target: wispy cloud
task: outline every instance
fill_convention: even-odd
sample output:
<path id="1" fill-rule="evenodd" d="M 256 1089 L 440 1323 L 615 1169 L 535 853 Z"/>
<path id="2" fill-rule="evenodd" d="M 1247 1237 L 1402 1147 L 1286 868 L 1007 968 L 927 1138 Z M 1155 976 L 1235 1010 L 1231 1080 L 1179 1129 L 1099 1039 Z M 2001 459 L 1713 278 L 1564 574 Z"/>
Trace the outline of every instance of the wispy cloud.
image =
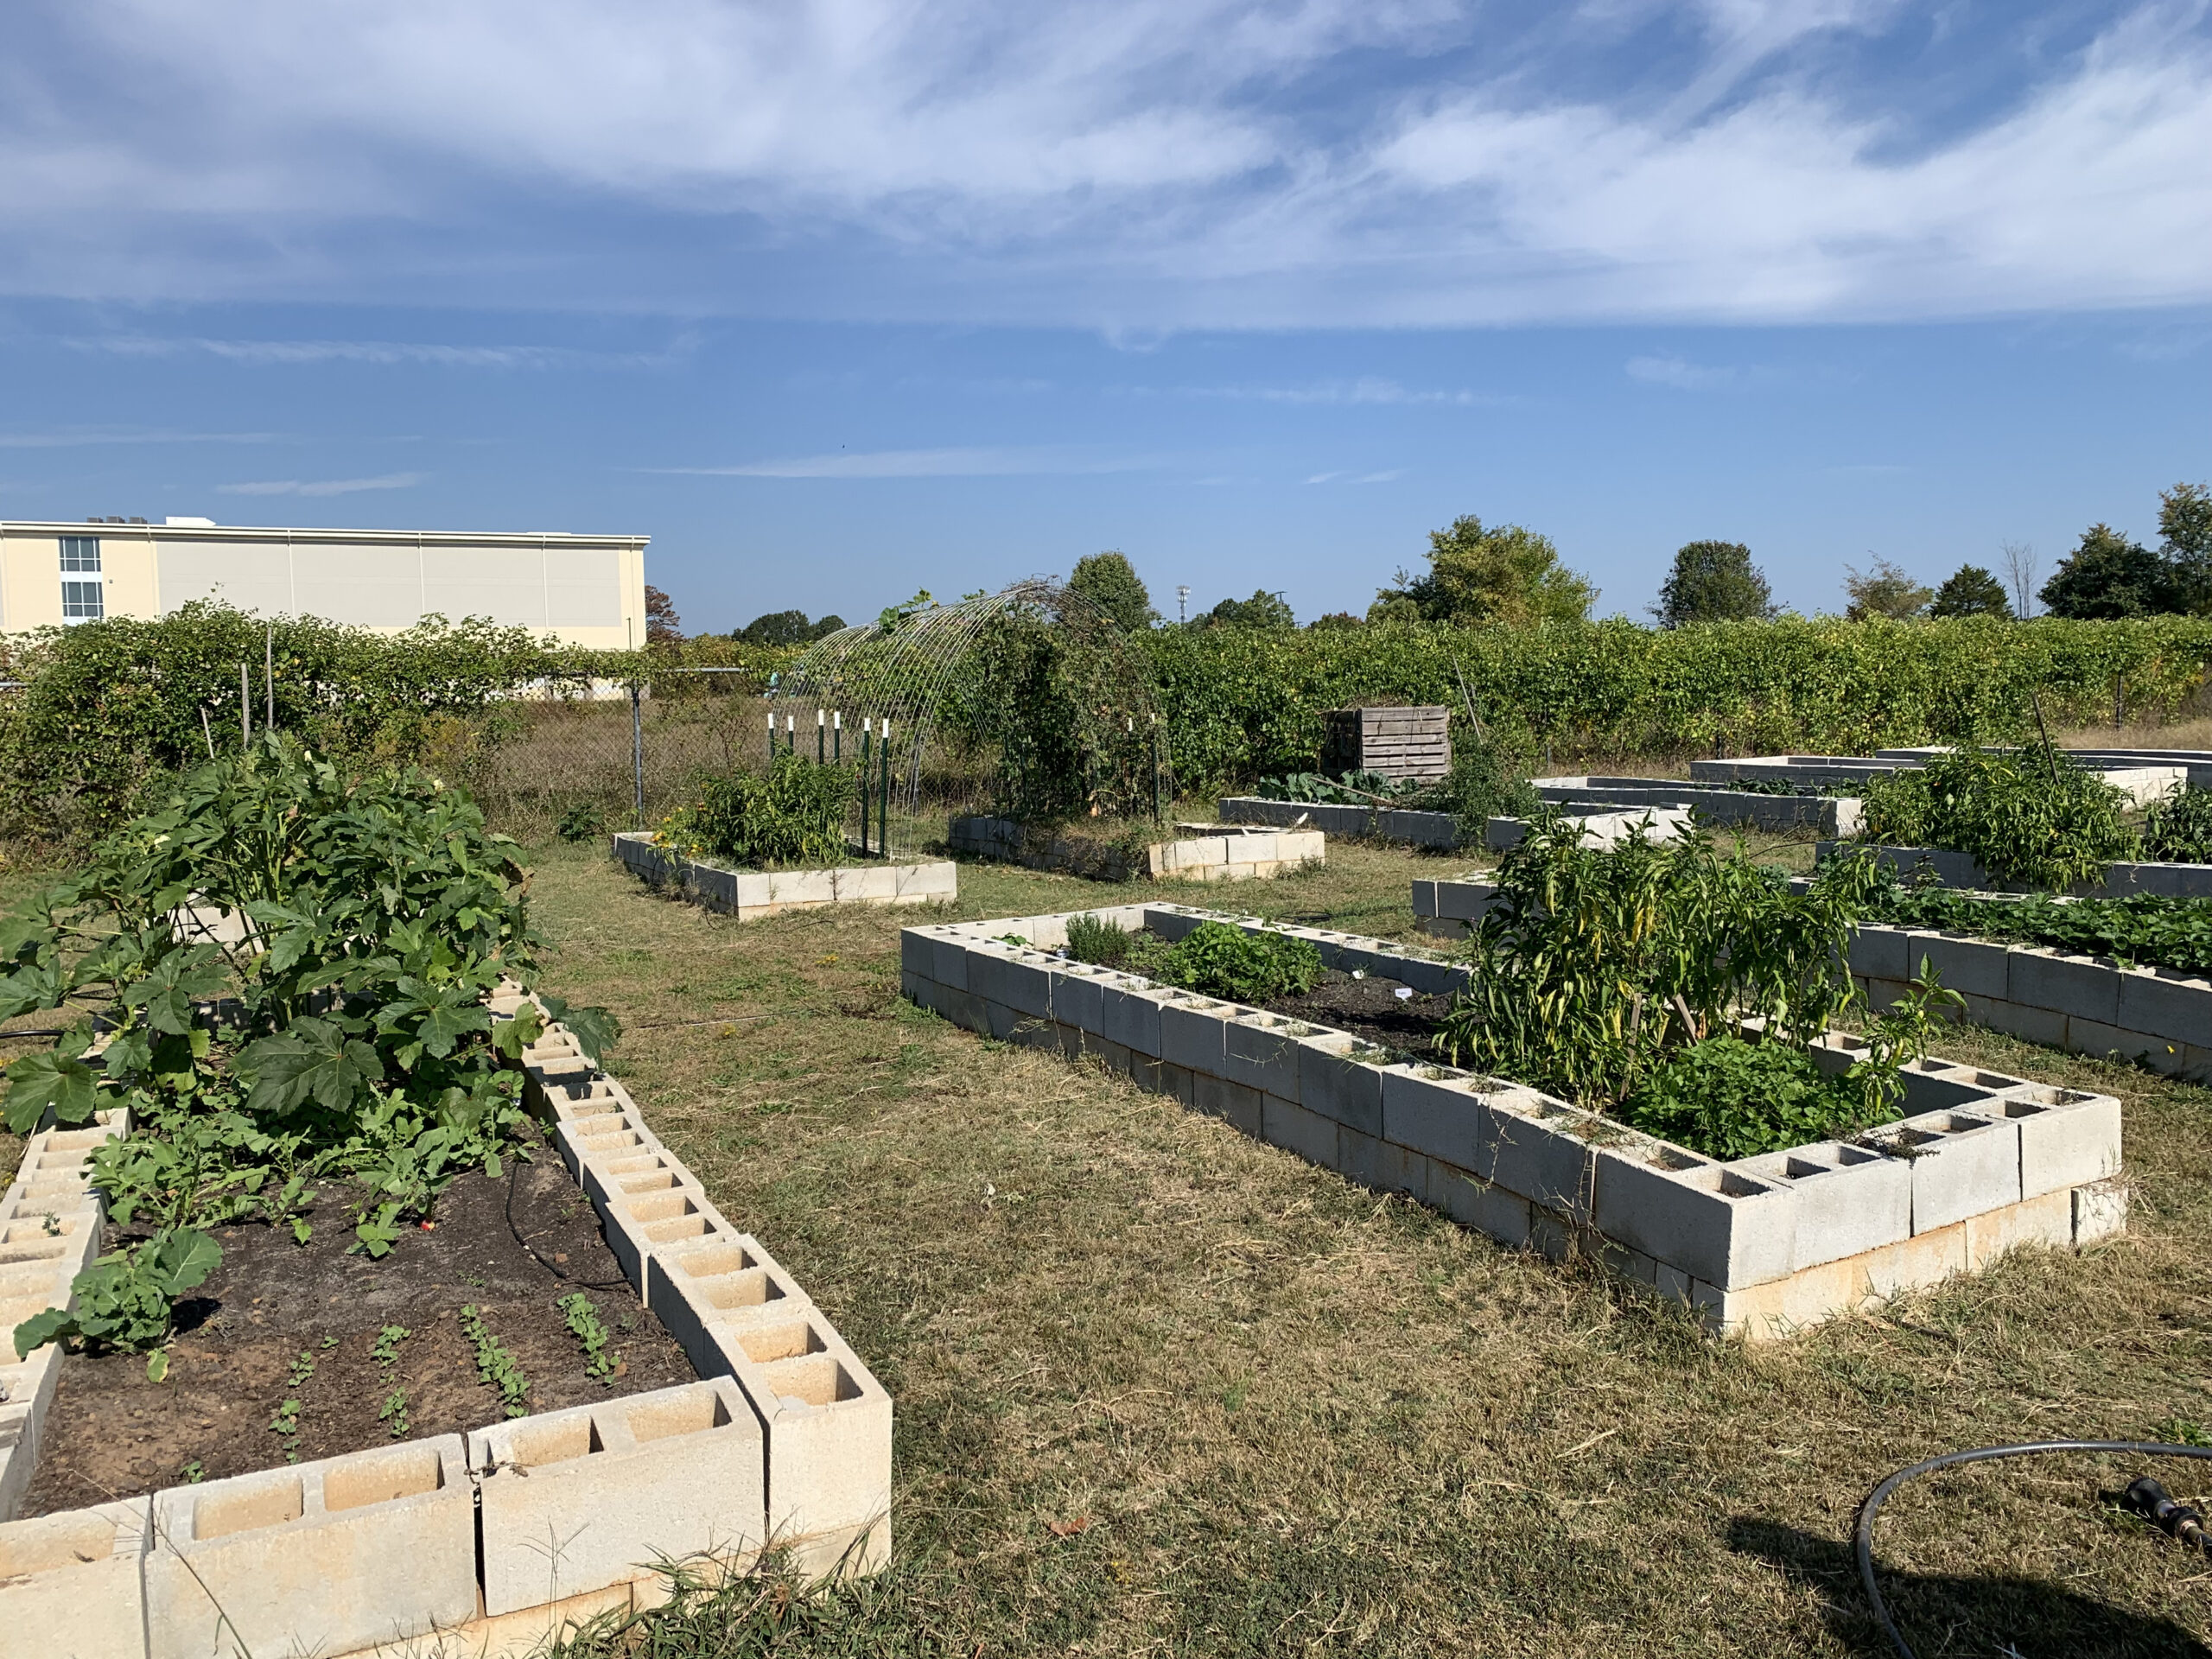
<path id="1" fill-rule="evenodd" d="M 1356 474 L 1348 471 L 1328 471 L 1308 476 L 1305 480 L 1306 485 L 1313 486 L 1340 482 L 1354 485 L 1370 485 L 1387 483 L 1405 476 L 1409 468 L 1395 468 Z"/>
<path id="2" fill-rule="evenodd" d="M 601 353 L 554 346 L 503 345 L 463 346 L 441 343 L 331 340 L 245 340 L 122 334 L 70 337 L 63 343 L 79 351 L 129 358 L 164 358 L 202 354 L 239 364 L 282 365 L 352 363 L 378 365 L 416 365 L 504 370 L 539 370 L 580 367 L 659 367 L 689 355 L 693 342 L 687 339 L 658 353 Z"/>
<path id="3" fill-rule="evenodd" d="M 1492 406 L 1521 401 L 1516 395 L 1475 391 L 1468 389 L 1415 389 L 1384 377 L 1361 377 L 1354 379 L 1321 381 L 1297 386 L 1240 385 L 1173 387 L 1173 395 L 1198 398 L 1259 402 L 1298 406 Z"/>
<path id="4" fill-rule="evenodd" d="M 430 474 L 419 472 L 403 472 L 362 478 L 315 480 L 287 480 L 244 482 L 217 486 L 218 493 L 255 497 L 289 496 L 319 498 L 374 491 L 412 488 L 424 481 Z"/>
<path id="5" fill-rule="evenodd" d="M 26 96 L 0 103 L 0 288 L 129 297 L 576 301 L 632 309 L 1085 323 L 1133 352 L 1173 328 L 1652 318 L 1746 321 L 1931 317 L 2212 302 L 2212 35 L 2201 0 L 1947 9 L 1942 29 L 1901 0 L 1616 0 L 1518 10 L 1436 0 L 1137 0 L 1103 9 L 894 0 L 657 0 L 614 13 L 591 0 L 388 0 L 376 7 L 270 7 L 264 0 L 19 0 L 9 73 L 26 88 L 78 85 L 94 67 L 138 89 L 128 104 Z M 443 361 L 515 369 L 556 361 L 542 348 L 211 340 L 188 348 L 262 360 Z"/>
<path id="6" fill-rule="evenodd" d="M 57 431 L 30 433 L 0 433 L 0 448 L 40 449 L 97 446 L 161 445 L 209 443 L 224 444 L 257 444 L 283 442 L 283 435 L 269 433 L 199 433 L 124 429 L 67 429 Z"/>
<path id="7" fill-rule="evenodd" d="M 1624 366 L 1629 378 L 1642 383 L 1688 391 L 1707 391 L 1744 384 L 1746 372 L 1737 367 L 1700 365 L 1674 355 L 1641 355 L 1630 358 Z"/>
<path id="8" fill-rule="evenodd" d="M 1106 454 L 1080 446 L 1036 446 L 1033 447 L 963 448 L 832 453 L 713 467 L 649 468 L 645 471 L 670 475 L 791 479 L 895 479 L 1104 474 L 1152 470 L 1164 465 L 1164 458 Z"/>

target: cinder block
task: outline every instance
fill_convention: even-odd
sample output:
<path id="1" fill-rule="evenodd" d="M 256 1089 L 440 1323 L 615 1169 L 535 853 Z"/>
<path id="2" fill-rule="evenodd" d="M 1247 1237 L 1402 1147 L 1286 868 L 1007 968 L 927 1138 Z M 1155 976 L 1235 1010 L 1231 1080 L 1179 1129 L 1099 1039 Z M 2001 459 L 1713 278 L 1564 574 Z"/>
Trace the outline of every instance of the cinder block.
<path id="1" fill-rule="evenodd" d="M 925 978 L 933 977 L 936 955 L 934 940 L 920 930 L 909 928 L 900 931 L 901 972 L 918 975 Z"/>
<path id="2" fill-rule="evenodd" d="M 2202 1040 L 2212 1029 L 2212 982 L 2166 969 L 2135 969 L 2119 972 L 2117 1027 L 2174 1043 Z"/>
<path id="3" fill-rule="evenodd" d="M 1050 1014 L 1056 1021 L 1087 1033 L 1103 1034 L 1103 975 L 1079 965 L 1069 965 L 1052 971 L 1050 980 Z"/>
<path id="4" fill-rule="evenodd" d="M 1259 1138 L 1263 1135 L 1262 1091 L 1214 1074 L 1192 1071 L 1191 1077 L 1191 1096 L 1187 1103 L 1199 1112 L 1225 1119 L 1246 1135 Z"/>
<path id="5" fill-rule="evenodd" d="M 2073 1189 L 2072 1195 L 2074 1243 L 2077 1248 L 2125 1233 L 2130 1194 L 2126 1179 L 2117 1176 Z"/>
<path id="6" fill-rule="evenodd" d="M 1299 1101 L 1309 1109 L 1334 1120 L 1358 1132 L 1379 1137 L 1382 1133 L 1382 1065 L 1354 1056 L 1370 1052 L 1370 1046 L 1348 1035 L 1333 1033 L 1299 1040 Z M 1371 1051 L 1374 1062 L 1384 1059 L 1380 1051 Z"/>
<path id="7" fill-rule="evenodd" d="M 1916 1236 L 1947 1228 L 1969 1216 L 2020 1202 L 2019 1129 L 2013 1119 L 1945 1110 L 1916 1116 L 1873 1133 L 1885 1149 L 1910 1161 L 1913 1175 L 1913 1230 Z"/>
<path id="8" fill-rule="evenodd" d="M 1485 1080 L 1435 1065 L 1393 1065 L 1382 1071 L 1382 1138 L 1465 1170 L 1481 1167 L 1490 1160 L 1486 1143 L 1493 1133 L 1491 1118 L 1479 1091 Z"/>
<path id="9" fill-rule="evenodd" d="M 1424 1155 L 1409 1149 L 1339 1125 L 1338 1138 L 1339 1170 L 1347 1179 L 1376 1192 L 1402 1194 L 1426 1200 L 1427 1184 L 1427 1160 Z"/>
<path id="10" fill-rule="evenodd" d="M 1130 982 L 1119 984 L 1109 983 L 1102 987 L 1102 1035 L 1136 1054 L 1156 1059 L 1160 1054 L 1160 1009 L 1168 995 Z"/>
<path id="11" fill-rule="evenodd" d="M 808 1295 L 753 1236 L 742 1235 L 700 1240 L 683 1248 L 657 1247 L 648 1251 L 645 1300 L 702 1376 L 719 1373 L 721 1352 L 713 1326 L 785 1319 L 793 1310 L 812 1305 Z"/>
<path id="12" fill-rule="evenodd" d="M 460 1436 L 446 1435 L 307 1464 L 164 1491 L 152 1499 L 157 1543 L 144 1560 L 149 1659 L 240 1659 L 297 1653 L 339 1653 L 461 1624 L 477 1608 L 475 1502 Z"/>
<path id="13" fill-rule="evenodd" d="M 1784 1183 L 1761 1180 L 1662 1143 L 1637 1139 L 1593 1147 L 1594 1225 L 1606 1237 L 1728 1290 L 1786 1276 L 1792 1270 L 1796 1215 L 1795 1195 Z"/>
<path id="14" fill-rule="evenodd" d="M 1462 1225 L 1483 1233 L 1512 1249 L 1526 1246 L 1530 1237 L 1530 1207 L 1527 1198 L 1433 1157 L 1428 1161 L 1426 1201 Z"/>
<path id="15" fill-rule="evenodd" d="M 1964 1018 L 1969 1022 L 2062 1051 L 2068 1049 L 2069 1015 L 2055 1010 L 2011 1001 L 2001 1001 L 1968 997 Z"/>
<path id="16" fill-rule="evenodd" d="M 1561 1212 L 1580 1224 L 1590 1218 L 1593 1158 L 1591 1142 L 1570 1131 L 1580 1127 L 1594 1133 L 1611 1131 L 1611 1125 L 1530 1090 L 1507 1090 L 1489 1094 L 1484 1100 L 1492 1117 L 1492 1135 L 1487 1145 L 1487 1157 L 1471 1173 L 1529 1199 L 1535 1205 Z"/>
<path id="17" fill-rule="evenodd" d="M 1802 1271 L 1859 1255 L 1910 1236 L 1912 1230 L 1912 1173 L 1908 1163 L 1853 1144 L 1828 1141 L 1740 1160 L 1729 1167 L 1756 1179 L 1787 1187 L 1795 1194 L 1796 1215 L 1791 1270 Z"/>
<path id="18" fill-rule="evenodd" d="M 1997 999 L 2007 997 L 2008 971 L 2006 946 L 1959 934 L 1915 935 L 1915 944 L 1923 945 L 1944 987 L 1966 994 Z"/>
<path id="19" fill-rule="evenodd" d="M 1226 1018 L 1236 1011 L 1235 1005 L 1187 996 L 1164 1001 L 1160 1008 L 1160 1058 L 1199 1074 L 1220 1075 L 1225 1068 L 1224 1027 Z"/>
<path id="20" fill-rule="evenodd" d="M 468 1436 L 469 1465 L 480 1478 L 483 1595 L 486 1614 L 495 1616 L 652 1575 L 654 1561 L 706 1554 L 733 1565 L 757 1554 L 766 1536 L 766 1442 L 760 1425 L 738 1385 L 726 1376 L 495 1425 Z"/>
<path id="21" fill-rule="evenodd" d="M 1294 1102 L 1300 1098 L 1299 1057 L 1300 1039 L 1312 1034 L 1315 1028 L 1279 1015 L 1262 1013 L 1241 1015 L 1225 1024 L 1224 1064 L 1226 1076 L 1235 1082 Z"/>
<path id="22" fill-rule="evenodd" d="M 2119 1173 L 2121 1163 L 2122 1117 L 2120 1102 L 2113 1096 L 2024 1083 L 1977 1109 L 1978 1112 L 2008 1117 L 2017 1124 L 2021 1143 L 2021 1185 L 2023 1199 L 2032 1199 L 2058 1190 L 2088 1184 Z"/>
<path id="23" fill-rule="evenodd" d="M 1902 981 L 1912 977 L 1906 962 L 1906 935 L 1899 929 L 1863 924 L 1855 928 L 1847 955 L 1851 970 L 1857 975 Z"/>
<path id="24" fill-rule="evenodd" d="M 609 1249 L 642 1298 L 646 1291 L 646 1254 L 657 1246 L 677 1247 L 715 1239 L 735 1240 L 745 1235 L 719 1211 L 696 1181 L 677 1187 L 611 1198 L 602 1207 L 604 1236 Z"/>
<path id="25" fill-rule="evenodd" d="M 1916 1231 L 1914 1236 L 1853 1259 L 1863 1266 L 1870 1299 L 1886 1299 L 1935 1284 L 1967 1270 L 1966 1224 L 1962 1220 L 1930 1230 Z"/>
<path id="26" fill-rule="evenodd" d="M 2081 1017 L 2106 1024 L 2117 1024 L 2120 975 L 2111 963 L 2092 957 L 2015 946 L 2008 962 L 2008 1000 L 2015 1003 Z"/>
<path id="27" fill-rule="evenodd" d="M 9 1652 L 54 1659 L 143 1659 L 147 1648 L 142 1563 L 148 1545 L 151 1499 L 142 1497 L 0 1524 L 0 1627 Z"/>
<path id="28" fill-rule="evenodd" d="M 1269 1143 L 1293 1153 L 1312 1163 L 1333 1170 L 1338 1168 L 1338 1123 L 1333 1119 L 1310 1111 L 1297 1104 L 1271 1096 L 1262 1098 L 1262 1137 Z"/>
<path id="29" fill-rule="evenodd" d="M 933 930 L 931 947 L 934 962 L 931 976 L 938 983 L 957 990 L 969 990 L 967 967 L 969 942 L 945 929 Z"/>
<path id="30" fill-rule="evenodd" d="M 1964 1220 L 1965 1246 L 1967 1270 L 1978 1271 L 2007 1251 L 2024 1245 L 2067 1249 L 2073 1244 L 2072 1194 L 2061 1189 Z"/>
<path id="31" fill-rule="evenodd" d="M 750 1402 L 766 1435 L 766 1521 L 769 1540 L 781 1543 L 851 1527 L 870 1527 L 889 1517 L 893 1408 L 890 1397 L 825 1319 L 810 1309 L 780 1323 L 719 1328 L 727 1366 Z"/>
<path id="32" fill-rule="evenodd" d="M 971 953 L 969 967 L 969 988 L 987 1000 L 1032 1018 L 1049 1017 L 1051 999 L 1051 977 L 1045 957 L 1027 952 L 1023 959 L 979 950 Z"/>

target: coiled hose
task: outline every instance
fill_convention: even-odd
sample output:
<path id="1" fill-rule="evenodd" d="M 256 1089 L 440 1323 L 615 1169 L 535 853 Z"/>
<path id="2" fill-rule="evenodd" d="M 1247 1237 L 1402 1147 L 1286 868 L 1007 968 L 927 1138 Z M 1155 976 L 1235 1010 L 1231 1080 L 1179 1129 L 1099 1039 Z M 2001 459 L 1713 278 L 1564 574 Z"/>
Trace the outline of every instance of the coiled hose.
<path id="1" fill-rule="evenodd" d="M 2055 1440 L 1980 1447 L 1948 1452 L 1893 1473 L 1876 1487 L 1859 1512 L 1855 1535 L 1855 1554 L 1861 1579 L 1877 1619 L 1902 1659 L 1917 1659 L 1892 1618 L 1877 1583 L 1872 1551 L 1873 1526 L 1882 1505 L 1900 1486 L 1927 1473 L 1955 1465 L 2023 1456 L 2063 1452 L 2120 1454 L 2212 1459 L 2212 1447 L 2125 1441 Z M 2133 1482 L 2126 1491 L 2130 1504 L 2177 1540 L 2212 1554 L 2212 1536 L 2203 1530 L 2201 1516 L 2189 1506 L 2175 1503 L 2158 1483 L 2146 1477 Z"/>

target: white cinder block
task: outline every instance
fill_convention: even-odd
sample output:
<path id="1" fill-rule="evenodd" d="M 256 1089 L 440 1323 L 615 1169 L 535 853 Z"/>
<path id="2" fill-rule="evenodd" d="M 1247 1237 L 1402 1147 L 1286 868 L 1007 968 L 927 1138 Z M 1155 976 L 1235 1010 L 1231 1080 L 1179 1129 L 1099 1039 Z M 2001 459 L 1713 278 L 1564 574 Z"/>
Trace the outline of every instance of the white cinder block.
<path id="1" fill-rule="evenodd" d="M 759 1421 L 734 1382 L 718 1378 L 495 1425 L 468 1436 L 470 1466 L 480 1476 L 484 1609 L 492 1617 L 652 1575 L 655 1561 L 708 1554 L 731 1564 L 756 1554 L 766 1536 L 765 1439 Z"/>
<path id="2" fill-rule="evenodd" d="M 784 1319 L 796 1309 L 811 1306 L 810 1298 L 754 1237 L 710 1238 L 678 1249 L 657 1248 L 648 1252 L 645 1300 L 702 1376 L 718 1375 L 724 1367 L 715 1326 Z"/>
<path id="3" fill-rule="evenodd" d="M 2111 963 L 2091 957 L 2016 946 L 2011 952 L 2008 965 L 2008 999 L 2018 1004 L 2071 1014 L 2107 1025 L 2117 1024 L 2120 975 Z"/>
<path id="4" fill-rule="evenodd" d="M 646 1293 L 646 1255 L 656 1246 L 678 1247 L 714 1239 L 735 1239 L 744 1235 L 719 1211 L 696 1182 L 681 1186 L 612 1198 L 603 1206 L 604 1235 L 607 1246 L 641 1297 Z"/>
<path id="5" fill-rule="evenodd" d="M 2119 972 L 2118 1014 L 2113 1023 L 2124 1028 L 2175 1043 L 2201 1041 L 2212 1029 L 2212 982 L 2169 969 L 2138 969 Z"/>
<path id="6" fill-rule="evenodd" d="M 1220 1076 L 1225 1066 L 1224 1027 L 1226 1017 L 1236 1012 L 1235 1005 L 1189 996 L 1164 1001 L 1160 1007 L 1160 1059 L 1198 1073 Z"/>
<path id="7" fill-rule="evenodd" d="M 1299 1099 L 1299 1044 L 1301 1038 L 1311 1034 L 1315 1028 L 1281 1016 L 1262 1013 L 1241 1015 L 1226 1024 L 1224 1032 L 1224 1050 L 1223 1061 L 1225 1075 L 1234 1082 L 1294 1102 Z"/>
<path id="8" fill-rule="evenodd" d="M 1916 935 L 1916 943 L 1923 946 L 1944 987 L 1966 994 L 1999 999 L 2007 997 L 2007 948 L 2004 944 L 1987 942 L 1960 934 Z"/>
<path id="9" fill-rule="evenodd" d="M 1314 1113 L 1295 1103 L 1270 1096 L 1263 1097 L 1262 1138 L 1316 1165 L 1333 1170 L 1339 1167 L 1338 1123 L 1335 1119 Z"/>
<path id="10" fill-rule="evenodd" d="M 1426 1202 L 1462 1225 L 1481 1232 L 1510 1248 L 1522 1248 L 1529 1241 L 1531 1220 L 1528 1199 L 1455 1166 L 1433 1158 L 1428 1160 Z"/>
<path id="11" fill-rule="evenodd" d="M 766 1527 L 771 1541 L 783 1543 L 845 1528 L 870 1526 L 889 1516 L 893 1412 L 890 1397 L 826 1320 L 810 1308 L 780 1322 L 717 1327 L 728 1370 L 743 1390 L 766 1433 Z"/>
<path id="12" fill-rule="evenodd" d="M 2073 1189 L 2074 1242 L 2076 1248 L 2125 1233 L 2129 1198 L 2129 1189 L 2124 1179 L 2117 1176 Z"/>
<path id="13" fill-rule="evenodd" d="M 1109 983 L 1102 988 L 1102 1036 L 1135 1053 L 1155 1060 L 1160 1054 L 1160 1008 L 1169 994 L 1147 988 L 1134 981 L 1122 983 Z"/>
<path id="14" fill-rule="evenodd" d="M 1792 1268 L 1802 1271 L 1909 1238 L 1912 1232 L 1912 1177 L 1910 1164 L 1852 1144 L 1831 1141 L 1740 1160 L 1729 1167 L 1754 1179 L 1789 1188 L 1796 1198 Z"/>
<path id="15" fill-rule="evenodd" d="M 151 1499 L 143 1497 L 0 1524 L 0 1629 L 7 1651 L 44 1659 L 143 1659 L 147 1650 L 142 1562 L 147 1546 Z"/>
<path id="16" fill-rule="evenodd" d="M 1608 1238 L 1726 1289 L 1782 1279 L 1792 1270 L 1796 1218 L 1795 1195 L 1784 1184 L 1756 1179 L 1661 1143 L 1638 1138 L 1594 1147 L 1594 1225 Z"/>
<path id="17" fill-rule="evenodd" d="M 1370 1052 L 1368 1046 L 1348 1035 L 1332 1034 L 1300 1039 L 1298 1100 L 1308 1109 L 1334 1120 L 1358 1132 L 1379 1137 L 1382 1133 L 1382 1066 L 1354 1056 Z M 1382 1057 L 1378 1051 L 1371 1057 L 1379 1062 Z"/>
<path id="18" fill-rule="evenodd" d="M 1059 1023 L 1094 1034 L 1103 1035 L 1103 972 L 1071 963 L 1052 972 L 1050 982 L 1050 1017 Z"/>
<path id="19" fill-rule="evenodd" d="M 1976 1110 L 2012 1119 L 2020 1136 L 2022 1198 L 2033 1198 L 2063 1188 L 2083 1185 L 2119 1173 L 2121 1165 L 2122 1116 L 2120 1101 L 2112 1096 L 2025 1083 Z"/>
<path id="20" fill-rule="evenodd" d="M 1872 1137 L 1911 1163 L 1914 1196 L 1913 1230 L 1916 1235 L 1932 1232 L 1975 1214 L 2020 1201 L 2019 1128 L 2014 1121 L 1958 1111 L 1942 1110 L 1916 1116 L 1874 1132 Z"/>
<path id="21" fill-rule="evenodd" d="M 157 1542 L 144 1560 L 149 1659 L 245 1659 L 297 1653 L 339 1654 L 461 1624 L 477 1611 L 475 1502 L 459 1435 L 445 1436 L 162 1491 L 152 1499 Z"/>
<path id="22" fill-rule="evenodd" d="M 1853 974 L 1891 980 L 1905 980 L 1912 976 L 1906 963 L 1906 936 L 1901 930 L 1865 924 L 1856 927 L 1849 947 L 1848 962 Z"/>
<path id="23" fill-rule="evenodd" d="M 1580 1127 L 1592 1134 L 1613 1134 L 1616 1126 L 1534 1091 L 1510 1089 L 1491 1092 L 1484 1099 L 1494 1121 L 1485 1157 L 1471 1172 L 1546 1208 L 1561 1212 L 1581 1223 L 1589 1221 L 1593 1161 L 1591 1141 L 1570 1131 Z"/>

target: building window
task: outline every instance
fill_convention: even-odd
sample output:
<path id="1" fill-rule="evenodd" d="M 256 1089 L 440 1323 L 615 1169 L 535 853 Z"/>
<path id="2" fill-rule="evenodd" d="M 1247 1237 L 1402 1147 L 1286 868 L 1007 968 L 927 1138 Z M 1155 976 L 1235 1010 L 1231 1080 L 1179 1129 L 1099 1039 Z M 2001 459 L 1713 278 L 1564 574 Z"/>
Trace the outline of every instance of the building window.
<path id="1" fill-rule="evenodd" d="M 65 622 L 102 619 L 105 612 L 100 542 L 97 537 L 64 537 L 60 539 L 60 565 L 65 579 L 61 582 L 62 616 Z M 72 574 L 90 575 L 91 580 L 67 580 Z"/>

